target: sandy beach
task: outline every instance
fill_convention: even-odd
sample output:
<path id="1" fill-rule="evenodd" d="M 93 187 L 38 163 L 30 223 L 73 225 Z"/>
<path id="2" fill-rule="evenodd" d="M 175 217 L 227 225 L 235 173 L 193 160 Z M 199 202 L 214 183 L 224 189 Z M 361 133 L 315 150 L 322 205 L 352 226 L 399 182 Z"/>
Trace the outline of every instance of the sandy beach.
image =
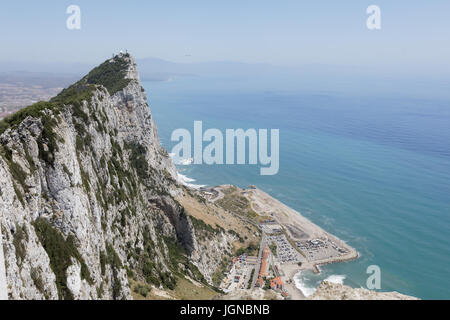
<path id="1" fill-rule="evenodd" d="M 272 218 L 284 227 L 290 238 L 294 241 L 298 241 L 311 239 L 324 238 L 331 240 L 337 245 L 346 251 L 346 253 L 327 258 L 319 259 L 307 259 L 306 263 L 302 265 L 302 269 L 310 269 L 317 272 L 316 266 L 337 262 L 342 262 L 355 259 L 358 257 L 357 251 L 338 238 L 324 230 L 304 217 L 298 212 L 280 202 L 258 188 L 251 187 L 242 191 L 242 194 L 250 200 L 252 207 L 259 215 Z"/>
<path id="2" fill-rule="evenodd" d="M 280 202 L 261 190 L 253 186 L 241 192 L 250 202 L 253 210 L 260 215 L 269 217 L 274 220 L 282 226 L 286 233 L 294 243 L 316 239 L 322 239 L 342 250 L 338 252 L 332 248 L 322 248 L 322 257 L 318 254 L 314 255 L 303 254 L 304 258 L 301 262 L 301 267 L 296 263 L 292 264 L 288 263 L 282 264 L 280 268 L 284 274 L 282 278 L 285 284 L 286 289 L 293 300 L 301 300 L 306 298 L 300 290 L 295 286 L 294 277 L 300 270 L 311 270 L 316 273 L 320 272 L 318 266 L 327 264 L 347 261 L 357 259 L 358 255 L 357 251 L 338 238 L 324 230 L 307 219 L 298 212 Z"/>
<path id="3" fill-rule="evenodd" d="M 294 279 L 295 274 L 297 274 L 299 270 L 299 266 L 296 264 L 286 264 L 281 267 L 281 271 L 285 274 L 281 276 L 282 279 L 285 284 L 285 288 L 292 300 L 305 300 L 306 298 L 304 294 L 296 287 Z"/>
<path id="4" fill-rule="evenodd" d="M 228 185 L 223 185 L 210 188 L 205 191 L 209 201 L 213 203 L 224 200 L 229 201 L 234 197 L 245 197 L 248 201 L 249 208 L 244 206 L 240 209 L 244 211 L 252 210 L 258 217 L 251 223 L 262 229 L 263 237 L 262 243 L 277 245 L 276 263 L 286 290 L 292 300 L 302 300 L 307 298 L 295 285 L 294 277 L 299 271 L 310 270 L 316 273 L 320 272 L 318 266 L 333 263 L 348 261 L 358 258 L 357 251 L 335 236 L 329 233 L 306 218 L 296 211 L 254 186 L 250 186 L 246 189 L 242 189 Z"/>

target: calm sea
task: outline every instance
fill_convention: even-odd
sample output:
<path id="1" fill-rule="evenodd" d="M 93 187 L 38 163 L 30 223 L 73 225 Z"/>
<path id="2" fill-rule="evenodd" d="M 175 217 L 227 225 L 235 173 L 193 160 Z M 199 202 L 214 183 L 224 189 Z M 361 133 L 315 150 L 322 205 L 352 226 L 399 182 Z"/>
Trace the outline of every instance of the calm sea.
<path id="1" fill-rule="evenodd" d="M 166 82 L 144 82 L 152 112 L 158 126 L 162 144 L 170 151 L 174 145 L 169 139 L 173 129 L 186 128 L 192 132 L 194 120 L 202 120 L 204 129 L 217 128 L 225 132 L 225 128 L 280 128 L 280 170 L 276 176 L 259 176 L 259 166 L 193 165 L 178 168 L 181 174 L 192 179 L 190 183 L 202 185 L 233 184 L 242 187 L 254 184 L 301 213 L 315 223 L 349 243 L 361 253 L 361 258 L 352 262 L 322 266 L 320 275 L 305 273 L 297 275 L 297 284 L 306 293 L 311 293 L 321 280 L 328 278 L 355 287 L 366 287 L 367 266 L 376 265 L 381 268 L 381 291 L 396 291 L 426 299 L 450 299 L 450 98 L 442 95 L 435 99 L 432 94 L 415 97 L 392 90 L 385 94 L 371 92 L 355 93 L 351 90 L 331 91 L 307 89 L 293 79 L 225 78 L 185 77 Z"/>

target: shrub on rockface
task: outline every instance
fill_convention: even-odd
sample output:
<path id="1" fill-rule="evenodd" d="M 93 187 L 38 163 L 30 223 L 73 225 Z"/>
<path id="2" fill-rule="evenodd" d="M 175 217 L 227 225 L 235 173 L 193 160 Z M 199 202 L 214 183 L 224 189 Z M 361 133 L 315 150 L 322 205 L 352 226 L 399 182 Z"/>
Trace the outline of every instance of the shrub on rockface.
<path id="1" fill-rule="evenodd" d="M 74 298 L 67 286 L 66 270 L 72 263 L 71 259 L 72 257 L 79 261 L 81 265 L 81 277 L 92 284 L 92 280 L 89 271 L 85 262 L 74 243 L 74 237 L 70 235 L 65 239 L 60 231 L 54 228 L 46 219 L 40 218 L 33 222 L 33 224 L 37 235 L 50 260 L 50 265 L 56 277 L 56 284 L 60 299 L 70 300 Z"/>
<path id="2" fill-rule="evenodd" d="M 137 175 L 142 179 L 147 179 L 148 177 L 149 168 L 148 163 L 146 159 L 146 150 L 141 144 L 137 143 L 127 143 L 129 144 L 125 144 L 125 148 L 129 150 L 130 150 L 130 162 L 132 167 L 135 168 Z"/>

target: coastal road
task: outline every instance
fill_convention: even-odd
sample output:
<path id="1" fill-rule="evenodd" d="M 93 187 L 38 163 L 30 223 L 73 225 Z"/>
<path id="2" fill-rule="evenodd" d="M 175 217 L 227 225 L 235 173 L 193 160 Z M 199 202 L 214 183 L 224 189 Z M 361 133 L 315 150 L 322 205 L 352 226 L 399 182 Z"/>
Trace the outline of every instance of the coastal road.
<path id="1" fill-rule="evenodd" d="M 255 287 L 256 281 L 258 277 L 260 269 L 262 258 L 263 249 L 265 245 L 265 235 L 263 234 L 261 242 L 260 247 L 258 258 L 258 262 L 255 268 L 255 271 L 254 276 L 252 280 L 251 289 L 252 289 Z"/>
<path id="2" fill-rule="evenodd" d="M 218 194 L 215 198 L 210 200 L 213 204 L 214 203 L 219 200 L 224 198 L 224 195 L 222 191 L 218 189 L 214 188 L 211 188 L 215 191 L 219 193 Z"/>

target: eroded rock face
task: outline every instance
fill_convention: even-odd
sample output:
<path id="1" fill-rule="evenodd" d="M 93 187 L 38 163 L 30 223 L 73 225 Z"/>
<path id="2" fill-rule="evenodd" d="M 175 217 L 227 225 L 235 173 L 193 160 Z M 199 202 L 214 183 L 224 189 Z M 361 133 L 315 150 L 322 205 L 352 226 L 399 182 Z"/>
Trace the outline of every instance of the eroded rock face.
<path id="1" fill-rule="evenodd" d="M 3 238 L 2 233 L 0 227 L 0 300 L 6 300 L 8 296 L 7 292 L 6 279 L 5 263 L 3 249 Z"/>
<path id="2" fill-rule="evenodd" d="M 401 294 L 397 292 L 378 292 L 369 290 L 362 288 L 353 288 L 340 284 L 323 281 L 317 289 L 315 293 L 307 298 L 310 300 L 418 300 L 417 298 Z"/>
<path id="3" fill-rule="evenodd" d="M 67 286 L 70 291 L 75 298 L 78 298 L 80 294 L 81 290 L 82 283 L 81 274 L 81 266 L 79 262 L 75 259 L 72 258 L 71 260 L 73 264 L 68 267 L 66 271 L 67 282 Z"/>
<path id="4" fill-rule="evenodd" d="M 186 274 L 192 277 L 196 267 L 210 282 L 214 266 L 204 265 L 200 250 L 204 245 L 196 239 L 192 224 L 182 208 L 172 197 L 184 193 L 176 181 L 176 170 L 166 151 L 160 146 L 156 126 L 153 120 L 144 90 L 140 83 L 136 64 L 131 56 L 121 55 L 104 63 L 116 64 L 120 61 L 124 66 L 123 72 L 126 82 L 117 92 L 109 92 L 106 87 L 97 83 L 88 98 L 78 101 L 72 96 L 58 107 L 40 110 L 38 115 L 29 116 L 0 135 L 0 221 L 5 259 L 7 290 L 9 299 L 131 299 L 128 277 L 131 275 L 170 286 L 173 277 L 174 249 L 169 250 L 169 246 L 186 250 L 180 255 L 189 259 L 183 264 Z M 226 246 L 220 245 L 210 250 L 210 257 L 219 262 Z M 219 234 L 208 239 L 211 243 L 233 241 L 229 235 Z M 73 95 L 79 95 L 89 83 L 83 80 L 75 88 Z"/>

